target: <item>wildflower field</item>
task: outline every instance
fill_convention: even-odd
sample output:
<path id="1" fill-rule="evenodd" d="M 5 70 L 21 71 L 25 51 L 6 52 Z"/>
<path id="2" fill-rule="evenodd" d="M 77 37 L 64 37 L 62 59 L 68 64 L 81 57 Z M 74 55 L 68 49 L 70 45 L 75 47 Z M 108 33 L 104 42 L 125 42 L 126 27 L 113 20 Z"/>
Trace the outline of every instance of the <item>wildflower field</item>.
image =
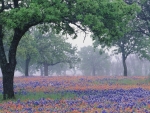
<path id="1" fill-rule="evenodd" d="M 16 98 L 15 100 L 2 101 L 2 79 L 0 79 L 0 113 L 150 113 L 150 80 L 146 77 L 125 77 L 91 76 L 58 76 L 56 77 L 15 77 L 14 82 L 14 87 Z"/>

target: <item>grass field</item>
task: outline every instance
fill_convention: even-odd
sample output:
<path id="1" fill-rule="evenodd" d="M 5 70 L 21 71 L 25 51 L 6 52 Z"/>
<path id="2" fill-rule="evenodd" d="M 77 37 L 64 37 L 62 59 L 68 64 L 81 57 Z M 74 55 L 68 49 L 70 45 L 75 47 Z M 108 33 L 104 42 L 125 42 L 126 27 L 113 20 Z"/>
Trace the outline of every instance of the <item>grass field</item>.
<path id="1" fill-rule="evenodd" d="M 0 79 L 0 113 L 150 113 L 150 80 L 146 77 L 123 77 L 93 76 L 95 77 L 89 76 L 65 76 L 63 77 L 16 77 L 14 81 L 14 87 L 16 99 L 12 100 L 2 101 L 2 79 Z"/>

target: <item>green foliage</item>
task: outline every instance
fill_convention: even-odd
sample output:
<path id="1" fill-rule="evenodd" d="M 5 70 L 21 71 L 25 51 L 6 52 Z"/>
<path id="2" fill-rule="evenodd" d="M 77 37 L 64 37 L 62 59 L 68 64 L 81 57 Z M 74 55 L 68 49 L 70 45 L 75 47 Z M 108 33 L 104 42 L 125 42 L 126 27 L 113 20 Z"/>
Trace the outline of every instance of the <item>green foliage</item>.
<path id="1" fill-rule="evenodd" d="M 17 8 L 6 11 L 5 11 L 0 15 L 3 15 L 2 22 L 4 24 L 10 28 L 22 28 L 29 27 L 42 23 L 49 23 L 50 27 L 55 29 L 59 32 L 62 31 L 69 34 L 74 34 L 74 37 L 76 37 L 75 31 L 73 27 L 70 24 L 76 25 L 79 29 L 86 30 L 88 27 L 92 33 L 93 32 L 96 36 L 100 37 L 104 35 L 108 35 L 106 36 L 111 38 L 107 40 L 100 38 L 101 41 L 108 41 L 112 40 L 116 37 L 122 35 L 125 29 L 124 27 L 128 22 L 134 15 L 135 11 L 139 10 L 139 8 L 136 4 L 128 5 L 123 1 L 121 0 L 114 0 L 110 2 L 109 0 L 104 0 L 106 1 L 100 0 L 94 1 L 94 2 L 90 0 L 73 0 L 75 1 L 69 0 L 64 0 L 66 1 L 58 0 L 53 1 L 46 0 L 42 1 L 42 2 L 38 0 L 33 0 L 35 1 L 21 1 L 19 5 L 20 5 L 20 8 Z M 120 28 L 122 28 L 122 30 L 120 33 Z"/>
<path id="2" fill-rule="evenodd" d="M 138 10 L 131 14 L 129 13 L 127 13 L 131 16 L 126 15 L 122 16 L 122 21 L 125 23 L 119 24 L 119 25 L 116 30 L 120 30 L 120 33 L 123 35 L 116 35 L 119 36 L 116 40 L 106 41 L 112 38 L 106 35 L 105 36 L 101 36 L 105 41 L 101 41 L 99 37 L 93 35 L 94 40 L 95 38 L 94 46 L 96 47 L 101 46 L 102 48 L 106 48 L 110 49 L 113 46 L 117 48 L 114 50 L 114 54 L 118 54 L 121 53 L 123 57 L 122 57 L 123 59 L 121 60 L 126 60 L 129 55 L 132 54 L 138 54 L 142 59 L 143 57 L 148 59 L 149 57 L 148 53 L 149 43 L 149 38 L 141 33 L 138 29 L 140 28 L 140 24 L 144 22 L 139 19 L 138 15 L 143 9 L 138 8 L 141 7 L 144 4 L 141 3 L 145 3 L 145 0 L 139 2 L 139 5 L 142 5 L 140 6 L 135 5 L 137 4 L 131 4 Z M 118 13 L 123 14 L 123 13 L 121 12 L 125 10 L 118 10 Z M 134 1 L 132 0 L 126 2 L 130 3 L 129 2 L 133 3 L 132 2 Z M 138 2 L 138 1 L 136 1 L 134 2 Z M 121 6 L 120 6 L 118 7 L 123 7 Z M 146 31 L 145 29 L 144 33 Z M 124 68 L 125 70 L 125 65 Z M 105 38 L 106 37 L 108 38 Z"/>
<path id="3" fill-rule="evenodd" d="M 150 37 L 149 39 L 150 35 L 150 26 L 149 28 L 150 24 L 149 17 L 150 17 L 149 12 L 150 11 L 149 7 L 149 3 L 150 1 L 148 0 L 143 0 L 139 1 L 139 3 L 141 7 L 142 10 L 139 12 L 136 18 L 136 21 L 134 31 L 136 31 L 138 35 L 140 35 L 141 37 L 141 34 L 143 39 L 140 43 L 140 45 L 143 45 L 143 48 L 139 50 L 139 54 L 140 58 L 145 58 L 149 60 L 150 60 L 149 54 L 150 52 L 150 47 L 149 49 L 150 45 Z M 135 34 L 134 32 L 133 36 Z"/>

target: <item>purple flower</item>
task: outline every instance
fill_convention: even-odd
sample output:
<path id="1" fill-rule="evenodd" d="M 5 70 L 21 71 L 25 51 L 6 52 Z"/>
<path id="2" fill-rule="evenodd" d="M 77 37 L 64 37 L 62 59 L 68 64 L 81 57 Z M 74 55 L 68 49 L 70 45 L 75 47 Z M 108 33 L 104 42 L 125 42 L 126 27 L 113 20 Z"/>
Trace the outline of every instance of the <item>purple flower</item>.
<path id="1" fill-rule="evenodd" d="M 102 113 L 107 113 L 106 110 L 103 110 Z"/>
<path id="2" fill-rule="evenodd" d="M 42 108 L 38 108 L 38 111 L 42 111 L 44 109 Z"/>
<path id="3" fill-rule="evenodd" d="M 34 105 L 39 105 L 39 103 L 40 102 L 36 101 L 35 100 Z"/>
<path id="4" fill-rule="evenodd" d="M 103 106 L 101 105 L 99 105 L 98 108 L 103 108 Z"/>

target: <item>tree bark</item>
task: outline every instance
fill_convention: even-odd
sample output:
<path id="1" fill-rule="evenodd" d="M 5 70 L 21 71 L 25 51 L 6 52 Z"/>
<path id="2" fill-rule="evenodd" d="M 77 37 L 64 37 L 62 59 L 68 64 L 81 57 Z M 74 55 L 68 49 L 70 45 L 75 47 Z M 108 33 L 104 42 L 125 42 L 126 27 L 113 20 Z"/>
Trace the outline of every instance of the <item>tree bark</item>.
<path id="1" fill-rule="evenodd" d="M 4 37 L 2 30 L 2 28 L 3 30 L 2 25 L 0 25 L 0 64 L 2 73 L 3 83 L 3 98 L 4 100 L 8 98 L 8 99 L 11 98 L 15 98 L 14 93 L 13 85 L 14 71 L 16 66 L 16 62 L 12 62 L 16 60 L 15 59 L 11 59 L 15 57 L 11 57 L 9 56 L 9 63 L 7 63 L 7 61 L 4 49 L 3 42 L 3 35 Z M 12 50 L 13 49 L 10 50 L 13 54 Z M 10 54 L 9 55 L 13 55 L 11 54 Z"/>
<path id="2" fill-rule="evenodd" d="M 3 38 L 2 25 L 0 25 L 0 64 L 2 72 L 3 78 L 3 98 L 4 100 L 8 98 L 14 98 L 14 93 L 13 84 L 14 72 L 16 64 L 16 62 L 7 63 L 7 61 L 4 49 L 3 42 Z"/>
<path id="3" fill-rule="evenodd" d="M 48 76 L 48 64 L 46 63 L 44 63 L 44 76 Z"/>
<path id="4" fill-rule="evenodd" d="M 20 0 L 13 0 L 14 4 L 14 7 L 17 8 L 19 7 L 19 3 L 17 2 Z"/>
<path id="5" fill-rule="evenodd" d="M 13 86 L 14 80 L 13 82 L 14 78 L 14 73 L 16 65 L 17 64 L 12 64 L 8 63 L 4 66 L 1 66 L 3 77 L 3 98 L 4 100 L 9 99 L 15 98 L 14 94 L 14 90 Z"/>
<path id="6" fill-rule="evenodd" d="M 126 58 L 124 54 L 122 54 L 122 59 L 124 71 L 124 76 L 127 76 L 127 67 L 126 62 Z"/>
<path id="7" fill-rule="evenodd" d="M 43 66 L 40 67 L 41 75 L 42 77 L 43 75 Z"/>
<path id="8" fill-rule="evenodd" d="M 32 58 L 28 57 L 27 57 L 25 61 L 25 76 L 29 76 L 29 67 L 30 59 Z"/>

